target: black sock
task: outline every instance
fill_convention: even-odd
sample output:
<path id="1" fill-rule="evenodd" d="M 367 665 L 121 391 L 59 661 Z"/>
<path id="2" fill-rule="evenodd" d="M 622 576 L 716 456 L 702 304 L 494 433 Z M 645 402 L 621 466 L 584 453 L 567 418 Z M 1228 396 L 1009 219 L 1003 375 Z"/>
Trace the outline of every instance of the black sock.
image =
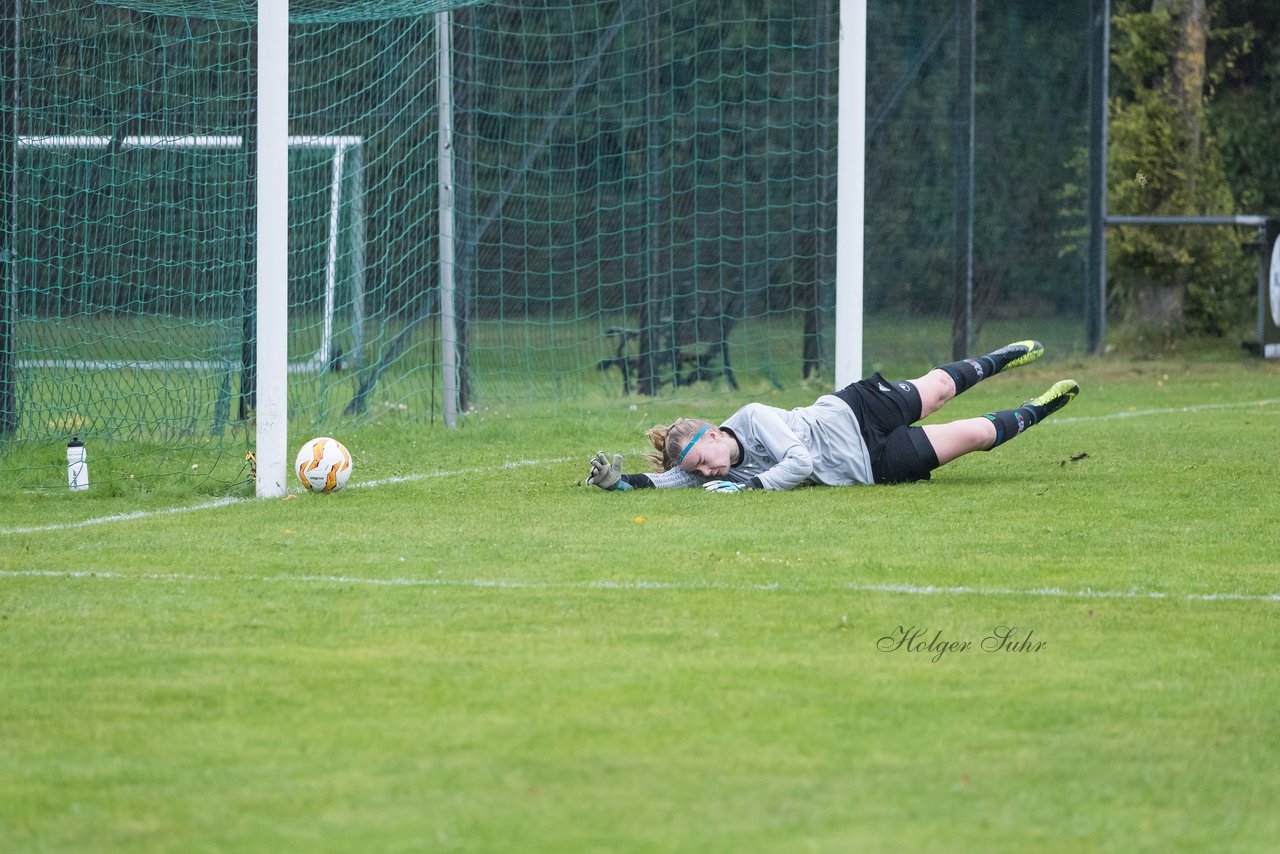
<path id="1" fill-rule="evenodd" d="M 990 356 L 984 356 L 973 359 L 967 359 L 942 365 L 940 369 L 946 372 L 954 381 L 956 388 L 956 394 L 962 393 L 986 377 L 998 372 L 999 368 Z"/>
<path id="2" fill-rule="evenodd" d="M 1040 419 L 1041 415 L 1040 408 L 1032 404 L 1028 403 L 1016 409 L 1005 410 L 989 413 L 984 416 L 993 423 L 996 429 L 996 439 L 992 449 L 1015 437 L 1028 428 L 1035 425 Z"/>
<path id="3" fill-rule="evenodd" d="M 961 360 L 940 366 L 954 380 L 956 387 L 956 394 L 962 393 L 981 380 L 999 373 L 1012 361 L 1026 354 L 1025 348 L 1011 350 L 1005 347 L 983 356 Z"/>

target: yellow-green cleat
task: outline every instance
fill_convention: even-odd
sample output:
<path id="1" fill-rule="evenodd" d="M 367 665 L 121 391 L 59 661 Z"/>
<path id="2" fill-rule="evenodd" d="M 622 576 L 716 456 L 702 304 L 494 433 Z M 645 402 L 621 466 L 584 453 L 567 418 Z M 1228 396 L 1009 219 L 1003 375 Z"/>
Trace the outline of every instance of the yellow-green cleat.
<path id="1" fill-rule="evenodd" d="M 1069 379 L 1065 379 L 1055 383 L 1041 395 L 1030 400 L 1024 405 L 1035 407 L 1037 412 L 1037 423 L 1065 406 L 1078 395 L 1080 388 L 1076 381 Z"/>
<path id="2" fill-rule="evenodd" d="M 1025 340 L 1011 343 L 993 353 L 992 356 L 1001 356 L 1009 360 L 1003 364 L 1005 368 L 1019 367 L 1035 361 L 1043 355 L 1045 346 L 1040 342 L 1033 340 Z"/>

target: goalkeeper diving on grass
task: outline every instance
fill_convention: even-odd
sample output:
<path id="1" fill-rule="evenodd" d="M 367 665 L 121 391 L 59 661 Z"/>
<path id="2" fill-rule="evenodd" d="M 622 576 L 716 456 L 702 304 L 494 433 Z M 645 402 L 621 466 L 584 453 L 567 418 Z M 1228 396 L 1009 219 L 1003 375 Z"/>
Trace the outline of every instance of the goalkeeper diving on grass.
<path id="1" fill-rule="evenodd" d="M 945 364 L 912 381 L 886 381 L 878 372 L 804 407 L 786 410 L 758 403 L 746 404 L 718 426 L 704 420 L 685 418 L 649 429 L 647 435 L 655 450 L 649 456 L 657 472 L 650 474 L 623 474 L 621 454 L 611 459 L 602 451 L 593 458 L 587 483 L 611 491 L 645 488 L 704 487 L 708 492 L 733 493 L 754 489 L 785 490 L 804 485 L 896 484 L 929 479 L 931 471 L 968 453 L 997 448 L 1061 409 L 1080 392 L 1075 380 L 1061 380 L 1019 407 L 946 423 L 914 426 L 916 422 L 940 410 L 950 399 L 1005 369 L 1030 364 L 1045 352 L 1042 343 L 1029 340 L 1013 343 L 986 355 Z"/>

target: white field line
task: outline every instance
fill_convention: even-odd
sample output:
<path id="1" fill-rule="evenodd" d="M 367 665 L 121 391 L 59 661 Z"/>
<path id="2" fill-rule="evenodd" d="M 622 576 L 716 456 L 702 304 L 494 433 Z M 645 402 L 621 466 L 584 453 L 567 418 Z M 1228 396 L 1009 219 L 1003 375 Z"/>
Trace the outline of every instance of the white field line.
<path id="1" fill-rule="evenodd" d="M 172 514 L 208 510 L 258 499 L 228 497 L 190 506 L 147 511 L 140 511 L 93 518 L 72 522 L 10 528 L 0 528 L 0 536 L 18 534 L 59 531 Z M 1266 399 L 1255 401 L 1207 404 L 1170 408 L 1120 412 L 1102 415 L 1047 420 L 1046 425 L 1060 425 L 1138 417 L 1229 409 L 1251 408 L 1280 404 L 1280 399 Z M 574 457 L 559 457 L 550 459 L 514 461 L 494 466 L 420 473 L 362 482 L 351 483 L 348 488 L 369 488 L 428 479 L 490 473 L 503 470 L 573 461 Z"/>
<path id="2" fill-rule="evenodd" d="M 1258 401 L 1206 404 L 1178 407 L 1143 410 L 1125 411 L 1104 415 L 1058 418 L 1046 421 L 1044 425 L 1063 425 L 1067 424 L 1171 414 L 1192 413 L 1215 410 L 1259 407 L 1280 404 L 1280 399 L 1265 399 Z"/>
<path id="3" fill-rule="evenodd" d="M 549 591 L 585 590 L 696 593 L 700 592 L 825 593 L 838 592 L 898 594 L 912 596 L 951 596 L 1049 598 L 1096 600 L 1147 600 L 1180 602 L 1230 601 L 1280 603 L 1280 593 L 1264 594 L 1223 593 L 1181 594 L 1156 591 L 1043 588 L 1017 588 L 853 583 L 821 586 L 786 583 L 665 582 L 641 580 L 608 579 L 567 582 L 508 579 L 422 578 L 373 578 L 336 575 L 262 576 L 230 576 L 165 573 L 135 574 L 89 571 L 20 570 L 0 572 L 2 578 L 26 577 L 183 583 L 255 582 L 265 584 L 360 586 L 368 587 L 482 589 Z"/>
<path id="4" fill-rule="evenodd" d="M 259 500 L 251 497 L 225 497 L 195 505 L 147 511 L 140 511 L 93 518 L 73 522 L 0 529 L 0 535 L 6 535 L 58 531 L 173 514 L 200 511 Z M 442 470 L 350 483 L 347 488 L 370 488 L 434 478 L 482 474 L 537 465 L 567 462 L 575 458 L 561 457 L 552 459 L 515 461 L 492 466 L 452 470 Z"/>

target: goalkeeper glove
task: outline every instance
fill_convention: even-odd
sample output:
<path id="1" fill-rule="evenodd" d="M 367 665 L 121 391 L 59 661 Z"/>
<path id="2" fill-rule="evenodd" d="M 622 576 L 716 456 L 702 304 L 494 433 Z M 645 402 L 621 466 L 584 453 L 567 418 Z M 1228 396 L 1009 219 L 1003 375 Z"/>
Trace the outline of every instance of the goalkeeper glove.
<path id="1" fill-rule="evenodd" d="M 719 480 L 708 481 L 703 488 L 708 492 L 730 494 L 746 491 L 749 487 L 729 481 Z"/>
<path id="2" fill-rule="evenodd" d="M 591 461 L 591 473 L 586 482 L 605 490 L 627 490 L 632 488 L 630 484 L 621 479 L 623 458 L 620 454 L 615 455 L 611 464 L 605 453 L 601 450 Z"/>

